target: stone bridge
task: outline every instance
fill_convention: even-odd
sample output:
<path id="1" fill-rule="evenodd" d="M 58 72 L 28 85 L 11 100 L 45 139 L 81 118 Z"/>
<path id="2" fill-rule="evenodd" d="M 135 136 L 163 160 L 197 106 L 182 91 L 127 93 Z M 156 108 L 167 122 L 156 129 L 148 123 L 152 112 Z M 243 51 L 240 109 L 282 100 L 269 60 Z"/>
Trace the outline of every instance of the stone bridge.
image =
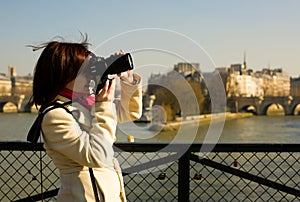
<path id="1" fill-rule="evenodd" d="M 231 112 L 234 112 L 232 113 L 247 111 L 247 109 L 251 106 L 255 108 L 254 110 L 253 110 L 255 114 L 260 115 L 266 115 L 268 108 L 273 104 L 278 104 L 282 106 L 284 110 L 285 115 L 294 115 L 295 111 L 295 109 L 300 102 L 300 96 L 295 97 L 289 96 L 280 96 L 276 97 L 270 96 L 267 96 L 263 97 L 231 97 L 227 99 L 227 105 Z"/>
<path id="2" fill-rule="evenodd" d="M 29 102 L 30 97 L 23 95 L 14 95 L 10 96 L 0 96 L 0 112 L 3 112 L 4 105 L 8 103 L 13 103 L 17 108 L 18 112 L 31 112 L 31 108 L 32 104 L 30 103 Z"/>

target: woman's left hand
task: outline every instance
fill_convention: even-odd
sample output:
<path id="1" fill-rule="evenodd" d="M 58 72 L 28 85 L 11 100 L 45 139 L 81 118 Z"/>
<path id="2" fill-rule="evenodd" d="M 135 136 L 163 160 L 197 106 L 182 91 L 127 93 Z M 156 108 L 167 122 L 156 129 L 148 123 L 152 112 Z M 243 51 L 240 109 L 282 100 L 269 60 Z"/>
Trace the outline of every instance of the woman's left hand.
<path id="1" fill-rule="evenodd" d="M 133 74 L 134 73 L 130 70 L 128 70 L 128 71 L 120 73 L 119 75 L 118 73 L 118 76 L 121 80 L 126 82 L 132 84 L 134 79 Z"/>

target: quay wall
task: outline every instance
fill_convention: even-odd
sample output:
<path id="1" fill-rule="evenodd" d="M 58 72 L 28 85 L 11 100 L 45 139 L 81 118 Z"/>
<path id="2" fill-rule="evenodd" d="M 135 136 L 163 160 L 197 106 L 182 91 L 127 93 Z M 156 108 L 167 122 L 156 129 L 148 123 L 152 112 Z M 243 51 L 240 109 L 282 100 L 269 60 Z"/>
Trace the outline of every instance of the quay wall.
<path id="1" fill-rule="evenodd" d="M 177 130 L 180 126 L 187 125 L 194 125 L 198 124 L 199 125 L 204 124 L 208 124 L 212 121 L 218 121 L 235 119 L 242 118 L 246 118 L 251 117 L 254 115 L 251 113 L 235 113 L 227 112 L 225 113 L 211 114 L 197 115 L 185 117 L 186 118 L 181 117 L 177 117 L 175 121 L 165 123 L 164 125 L 163 123 L 163 130 Z M 157 128 L 162 128 L 162 126 L 161 126 Z"/>

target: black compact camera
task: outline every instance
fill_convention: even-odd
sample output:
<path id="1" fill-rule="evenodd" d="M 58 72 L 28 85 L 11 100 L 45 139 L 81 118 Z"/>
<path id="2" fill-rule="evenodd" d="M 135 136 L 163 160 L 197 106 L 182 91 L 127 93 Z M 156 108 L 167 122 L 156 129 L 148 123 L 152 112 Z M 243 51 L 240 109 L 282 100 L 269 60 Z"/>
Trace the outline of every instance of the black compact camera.
<path id="1" fill-rule="evenodd" d="M 120 73 L 125 72 L 134 68 L 133 61 L 131 56 L 130 53 L 126 53 L 121 55 L 111 55 L 111 56 L 107 58 L 101 57 L 97 57 L 94 53 L 90 53 L 91 58 L 90 59 L 88 65 L 88 70 L 91 75 L 95 78 L 95 81 L 97 86 L 95 94 L 99 94 L 98 93 L 104 86 L 105 82 L 109 79 L 109 75 L 119 74 Z"/>

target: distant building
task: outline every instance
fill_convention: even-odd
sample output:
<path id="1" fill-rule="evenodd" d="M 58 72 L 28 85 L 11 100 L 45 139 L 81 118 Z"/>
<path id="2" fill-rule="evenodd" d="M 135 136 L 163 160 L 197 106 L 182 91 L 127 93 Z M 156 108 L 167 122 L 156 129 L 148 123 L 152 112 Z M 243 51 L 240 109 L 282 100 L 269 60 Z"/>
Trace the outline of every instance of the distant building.
<path id="1" fill-rule="evenodd" d="M 2 74 L 0 74 L 0 95 L 3 96 L 11 95 L 11 80 L 7 77 Z"/>
<path id="2" fill-rule="evenodd" d="M 212 94 L 218 90 L 214 91 L 215 84 L 221 79 L 225 89 L 227 97 L 237 96 L 246 97 L 282 96 L 300 96 L 300 77 L 292 80 L 292 85 L 291 80 L 287 72 L 280 68 L 275 69 L 265 68 L 259 71 L 254 71 L 246 66 L 245 60 L 243 64 L 233 64 L 229 67 L 222 67 L 216 68 L 214 72 L 201 72 L 199 63 L 185 63 L 183 62 L 175 64 L 173 70 L 164 75 L 158 74 L 152 74 L 148 81 L 149 84 L 168 86 L 168 82 L 182 78 L 188 81 L 192 81 L 198 83 L 203 95 L 205 99 L 204 105 L 209 107 L 203 107 L 209 109 L 211 96 L 221 99 L 220 95 Z M 225 107 L 220 105 L 220 109 Z M 152 92 L 148 88 L 148 92 Z"/>
<path id="3" fill-rule="evenodd" d="M 235 96 L 252 97 L 256 96 L 260 96 L 261 92 L 259 91 L 259 87 L 257 86 L 257 82 L 258 78 L 254 74 L 252 69 L 246 69 L 244 66 L 246 65 L 238 64 L 234 64 L 230 66 L 229 72 L 229 76 L 227 82 L 228 82 L 227 87 L 227 95 L 228 97 Z"/>
<path id="4" fill-rule="evenodd" d="M 187 80 L 193 81 L 200 84 L 201 83 L 203 79 L 202 74 L 200 70 L 200 64 L 198 63 L 188 63 L 182 62 L 174 65 L 174 71 L 179 73 L 181 75 Z"/>
<path id="5" fill-rule="evenodd" d="M 190 75 L 194 75 L 195 72 L 200 72 L 200 64 L 198 63 L 192 63 L 180 62 L 182 63 L 178 63 L 174 65 L 174 71 L 178 72 L 179 73 L 185 75 L 183 76 Z"/>
<path id="6" fill-rule="evenodd" d="M 0 95 L 4 96 L 8 96 L 17 94 L 32 95 L 33 78 L 31 75 L 23 76 L 17 76 L 17 74 L 16 67 L 10 66 L 8 66 L 8 73 L 7 75 L 3 73 L 0 74 Z"/>
<path id="7" fill-rule="evenodd" d="M 291 78 L 291 96 L 300 96 L 300 76 L 297 78 Z"/>
<path id="8" fill-rule="evenodd" d="M 228 97 L 233 96 L 251 97 L 272 96 L 290 96 L 290 79 L 287 73 L 281 69 L 264 69 L 261 71 L 253 72 L 253 69 L 246 69 L 245 65 L 239 64 L 233 64 L 230 68 L 226 87 Z"/>
<path id="9" fill-rule="evenodd" d="M 280 69 L 263 69 L 262 72 L 263 73 L 262 75 L 264 84 L 263 89 L 264 87 L 264 95 L 267 96 L 289 96 L 291 87 L 290 78 L 287 72 L 283 71 L 280 67 Z"/>
<path id="10" fill-rule="evenodd" d="M 16 67 L 14 66 L 10 66 L 9 64 L 8 69 L 8 77 L 16 77 L 17 75 Z"/>
<path id="11" fill-rule="evenodd" d="M 220 75 L 221 79 L 222 79 L 222 83 L 223 83 L 225 89 L 226 89 L 228 76 L 229 76 L 229 68 L 227 67 L 219 67 L 215 69 Z"/>

